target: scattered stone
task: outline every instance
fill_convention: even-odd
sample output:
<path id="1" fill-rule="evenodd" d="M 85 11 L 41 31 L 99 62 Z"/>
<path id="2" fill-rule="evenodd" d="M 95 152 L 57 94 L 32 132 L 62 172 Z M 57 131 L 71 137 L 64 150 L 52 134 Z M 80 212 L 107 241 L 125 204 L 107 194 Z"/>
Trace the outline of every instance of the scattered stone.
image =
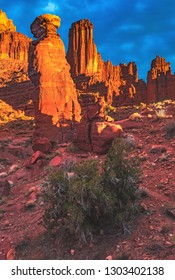
<path id="1" fill-rule="evenodd" d="M 26 202 L 25 207 L 29 209 L 32 208 L 33 208 L 37 205 L 36 204 L 34 200 L 30 200 Z"/>
<path id="2" fill-rule="evenodd" d="M 106 257 L 106 260 L 113 260 L 113 257 L 110 255 Z"/>
<path id="3" fill-rule="evenodd" d="M 140 155 L 139 158 L 142 162 L 147 161 L 148 157 L 147 155 Z"/>
<path id="4" fill-rule="evenodd" d="M 32 187 L 25 193 L 25 197 L 26 197 L 32 194 L 33 193 L 34 193 L 38 192 L 38 188 L 36 187 Z"/>
<path id="5" fill-rule="evenodd" d="M 167 209 L 166 212 L 167 215 L 175 219 L 175 208 L 171 208 L 173 209 Z"/>
<path id="6" fill-rule="evenodd" d="M 149 152 L 153 154 L 158 154 L 163 153 L 167 151 L 166 149 L 167 148 L 161 145 L 153 145 L 150 150 Z"/>
<path id="7" fill-rule="evenodd" d="M 8 173 L 10 174 L 15 172 L 16 171 L 20 168 L 19 165 L 12 165 L 9 169 Z"/>
<path id="8" fill-rule="evenodd" d="M 148 210 L 147 206 L 143 203 L 140 203 L 141 212 L 142 211 L 147 211 Z"/>
<path id="9" fill-rule="evenodd" d="M 1 198 L 3 196 L 8 196 L 10 193 L 10 186 L 9 182 L 5 179 L 0 179 L 0 194 Z"/>
<path id="10" fill-rule="evenodd" d="M 10 221 L 9 220 L 5 220 L 3 223 L 5 227 L 6 226 L 10 225 Z"/>
<path id="11" fill-rule="evenodd" d="M 8 181 L 10 185 L 11 188 L 14 187 L 14 182 L 12 181 Z"/>
<path id="12" fill-rule="evenodd" d="M 160 184 L 165 185 L 167 185 L 169 183 L 169 179 L 168 178 L 164 178 L 160 180 Z"/>
<path id="13" fill-rule="evenodd" d="M 3 172 L 1 173 L 0 174 L 0 178 L 4 178 L 8 176 L 8 173 L 7 172 Z"/>
<path id="14" fill-rule="evenodd" d="M 53 167 L 59 167 L 60 166 L 62 162 L 62 158 L 58 156 L 54 157 L 50 162 L 49 165 Z"/>
<path id="15" fill-rule="evenodd" d="M 31 160 L 31 164 L 37 163 L 36 162 L 40 159 L 45 159 L 46 158 L 46 154 L 44 154 L 44 153 L 40 151 L 36 151 L 33 155 Z"/>
<path id="16" fill-rule="evenodd" d="M 163 162 L 168 160 L 170 156 L 170 155 L 166 153 L 164 153 L 160 156 L 159 156 L 158 160 Z"/>
<path id="17" fill-rule="evenodd" d="M 10 249 L 7 254 L 6 257 L 7 260 L 14 260 L 16 255 L 16 253 L 14 249 Z"/>
<path id="18" fill-rule="evenodd" d="M 76 250 L 72 249 L 71 248 L 70 253 L 72 256 L 75 255 L 75 251 Z"/>
<path id="19" fill-rule="evenodd" d="M 51 151 L 52 150 L 52 146 L 50 142 L 47 138 L 38 138 L 40 139 L 36 139 L 32 147 L 32 148 L 34 152 L 39 151 L 45 153 L 47 153 Z"/>

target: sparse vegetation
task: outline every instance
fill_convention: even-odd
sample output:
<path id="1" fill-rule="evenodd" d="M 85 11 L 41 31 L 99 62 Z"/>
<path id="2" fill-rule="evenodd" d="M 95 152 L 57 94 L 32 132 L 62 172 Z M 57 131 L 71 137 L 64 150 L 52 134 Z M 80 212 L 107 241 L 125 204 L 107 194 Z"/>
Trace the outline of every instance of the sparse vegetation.
<path id="1" fill-rule="evenodd" d="M 129 120 L 134 121 L 136 121 L 141 120 L 142 116 L 138 113 L 136 112 L 132 114 L 131 114 L 129 118 Z"/>
<path id="2" fill-rule="evenodd" d="M 163 109 L 160 107 L 161 108 L 157 108 L 156 112 L 155 110 L 156 116 L 159 120 L 160 119 L 165 119 L 167 117 L 165 109 Z"/>
<path id="3" fill-rule="evenodd" d="M 120 139 L 114 141 L 113 145 L 107 155 L 104 165 L 99 170 L 99 162 L 93 159 L 74 164 L 71 169 L 69 167 L 69 172 L 63 168 L 53 172 L 48 176 L 47 180 L 43 182 L 42 187 L 46 209 L 43 218 L 44 224 L 47 229 L 51 231 L 57 229 L 63 233 L 68 232 L 75 237 L 81 242 L 88 242 L 94 235 L 99 233 L 101 229 L 104 229 L 107 224 L 121 226 L 132 215 L 135 208 L 137 196 L 136 192 L 137 188 L 137 180 L 139 176 L 139 172 L 135 165 L 134 159 L 129 159 L 127 153 L 127 147 L 124 141 Z"/>

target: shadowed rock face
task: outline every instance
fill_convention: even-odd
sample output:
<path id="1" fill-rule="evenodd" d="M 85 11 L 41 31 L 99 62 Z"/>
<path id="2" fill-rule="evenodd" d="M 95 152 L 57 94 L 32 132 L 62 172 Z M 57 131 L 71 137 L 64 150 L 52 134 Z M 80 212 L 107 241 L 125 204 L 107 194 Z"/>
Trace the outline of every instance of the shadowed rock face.
<path id="1" fill-rule="evenodd" d="M 155 102 L 160 101 L 166 99 L 174 99 L 175 97 L 175 75 L 172 75 L 172 72 L 170 67 L 170 63 L 165 61 L 165 59 L 158 56 L 156 56 L 156 57 L 152 62 L 150 71 L 148 72 L 147 79 L 147 103 Z"/>
<path id="2" fill-rule="evenodd" d="M 31 31 L 37 39 L 31 43 L 29 51 L 29 76 L 31 80 L 36 87 L 36 94 L 38 98 L 35 104 L 36 111 L 36 119 L 41 121 L 45 116 L 49 116 L 52 120 L 52 125 L 59 126 L 61 121 L 80 121 L 80 106 L 77 99 L 77 94 L 75 86 L 70 74 L 70 67 L 65 57 L 65 50 L 64 45 L 58 34 L 56 33 L 57 29 L 60 25 L 60 19 L 58 16 L 45 14 L 36 18 L 31 26 Z M 45 120 L 43 124 L 45 127 Z"/>

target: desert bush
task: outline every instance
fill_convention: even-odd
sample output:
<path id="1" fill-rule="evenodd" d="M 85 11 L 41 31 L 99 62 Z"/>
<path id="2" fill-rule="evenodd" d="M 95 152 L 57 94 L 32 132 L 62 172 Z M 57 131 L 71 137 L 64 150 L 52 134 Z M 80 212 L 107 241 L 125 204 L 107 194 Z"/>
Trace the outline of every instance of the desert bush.
<path id="1" fill-rule="evenodd" d="M 155 111 L 157 119 L 158 118 L 159 119 L 163 119 L 167 117 L 165 109 L 159 109 Z"/>
<path id="2" fill-rule="evenodd" d="M 115 206 L 113 210 L 113 214 L 117 223 L 119 223 L 123 221 L 133 214 L 132 209 L 138 209 L 133 206 L 136 206 L 137 196 L 137 185 L 139 177 L 141 173 L 139 166 L 139 160 L 137 157 L 133 157 L 129 158 L 128 155 L 128 146 L 126 142 L 122 139 L 115 139 L 107 155 L 104 165 L 103 179 L 103 183 L 105 187 L 112 195 L 115 202 Z"/>
<path id="3" fill-rule="evenodd" d="M 45 212 L 43 216 L 44 225 L 48 230 L 52 231 L 55 229 L 63 233 L 67 232 L 71 235 L 75 237 L 81 242 L 87 242 L 92 239 L 93 236 L 97 234 L 108 225 L 120 225 L 133 213 L 132 210 L 136 202 L 136 194 L 138 173 L 138 169 L 135 167 L 133 159 L 128 159 L 126 144 L 121 140 L 116 140 L 108 153 L 103 168 L 99 168 L 99 164 L 97 160 L 91 159 L 74 164 L 69 172 L 65 171 L 65 169 L 60 169 L 51 173 L 42 185 L 42 191 L 45 204 Z"/>
<path id="4" fill-rule="evenodd" d="M 140 120 L 142 117 L 139 113 L 136 112 L 136 113 L 131 114 L 129 118 L 129 120 L 136 121 Z"/>

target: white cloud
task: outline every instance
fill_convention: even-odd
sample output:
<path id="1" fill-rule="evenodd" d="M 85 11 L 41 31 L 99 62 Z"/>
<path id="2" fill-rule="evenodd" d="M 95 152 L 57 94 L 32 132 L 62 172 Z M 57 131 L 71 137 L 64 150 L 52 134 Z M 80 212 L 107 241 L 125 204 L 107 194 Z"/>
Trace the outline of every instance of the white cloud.
<path id="1" fill-rule="evenodd" d="M 59 8 L 58 5 L 57 5 L 53 2 L 49 1 L 46 7 L 45 7 L 42 9 L 48 12 L 54 12 L 58 11 Z"/>

